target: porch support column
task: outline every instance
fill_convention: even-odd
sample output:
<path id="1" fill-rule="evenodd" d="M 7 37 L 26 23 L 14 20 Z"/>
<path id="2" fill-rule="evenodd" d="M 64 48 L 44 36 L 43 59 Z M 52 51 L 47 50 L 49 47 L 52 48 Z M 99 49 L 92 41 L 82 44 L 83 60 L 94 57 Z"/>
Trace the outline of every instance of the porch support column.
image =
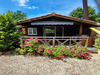
<path id="1" fill-rule="evenodd" d="M 92 30 L 91 29 L 90 37 L 93 37 L 94 35 L 94 31 Z M 93 26 L 92 25 L 92 27 L 93 27 Z"/>
<path id="2" fill-rule="evenodd" d="M 82 36 L 82 29 L 83 31 L 82 22 L 80 25 L 79 36 Z"/>
<path id="3" fill-rule="evenodd" d="M 89 46 L 93 46 L 93 42 L 94 32 L 92 29 L 90 32 L 89 42 Z M 93 27 L 93 26 L 92 25 L 92 27 Z"/>

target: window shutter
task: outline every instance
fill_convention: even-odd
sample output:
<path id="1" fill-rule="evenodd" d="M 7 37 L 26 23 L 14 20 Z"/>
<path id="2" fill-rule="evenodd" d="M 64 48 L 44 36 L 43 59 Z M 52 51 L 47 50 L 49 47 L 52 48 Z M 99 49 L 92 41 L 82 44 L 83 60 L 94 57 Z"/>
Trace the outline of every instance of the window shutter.
<path id="1" fill-rule="evenodd" d="M 22 31 L 24 35 L 25 33 L 25 28 L 22 28 Z"/>

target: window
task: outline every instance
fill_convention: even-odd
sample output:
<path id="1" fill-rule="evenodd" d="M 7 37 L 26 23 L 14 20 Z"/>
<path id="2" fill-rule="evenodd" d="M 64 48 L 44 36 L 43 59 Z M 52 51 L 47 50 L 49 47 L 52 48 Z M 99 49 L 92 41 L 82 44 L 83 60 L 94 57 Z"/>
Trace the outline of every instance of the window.
<path id="1" fill-rule="evenodd" d="M 37 35 L 37 28 L 28 28 L 28 35 Z"/>

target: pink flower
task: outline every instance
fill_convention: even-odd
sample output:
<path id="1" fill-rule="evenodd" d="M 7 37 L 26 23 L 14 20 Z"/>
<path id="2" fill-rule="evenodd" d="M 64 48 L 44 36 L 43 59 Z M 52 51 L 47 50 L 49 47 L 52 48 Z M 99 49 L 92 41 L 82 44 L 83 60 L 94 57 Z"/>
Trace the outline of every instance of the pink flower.
<path id="1" fill-rule="evenodd" d="M 84 53 L 83 55 L 82 53 L 81 56 L 85 57 Z"/>
<path id="2" fill-rule="evenodd" d="M 74 47 L 76 49 L 79 47 Z"/>
<path id="3" fill-rule="evenodd" d="M 78 52 L 81 53 L 81 50 Z"/>
<path id="4" fill-rule="evenodd" d="M 61 51 L 63 51 L 62 49 Z"/>
<path id="5" fill-rule="evenodd" d="M 53 60 L 53 58 L 50 59 Z"/>
<path id="6" fill-rule="evenodd" d="M 21 46 L 24 47 L 26 45 Z"/>
<path id="7" fill-rule="evenodd" d="M 27 57 L 27 54 L 26 55 Z"/>
<path id="8" fill-rule="evenodd" d="M 48 51 L 51 51 L 51 49 L 48 49 Z"/>
<path id="9" fill-rule="evenodd" d="M 31 46 L 31 44 L 28 44 L 28 46 Z"/>
<path id="10" fill-rule="evenodd" d="M 38 41 L 37 37 L 36 39 L 35 37 L 35 41 Z"/>
<path id="11" fill-rule="evenodd" d="M 74 50 L 71 50 L 71 52 L 74 52 Z"/>
<path id="12" fill-rule="evenodd" d="M 49 52 L 47 53 L 51 54 L 53 53 Z"/>
<path id="13" fill-rule="evenodd" d="M 48 40 L 44 39 L 45 42 L 48 42 L 46 41 Z"/>
<path id="14" fill-rule="evenodd" d="M 79 55 L 79 58 L 81 58 L 81 55 Z"/>
<path id="15" fill-rule="evenodd" d="M 34 38 L 30 37 L 29 41 L 30 41 Z"/>
<path id="16" fill-rule="evenodd" d="M 88 52 L 87 52 L 88 54 L 90 53 Z"/>
<path id="17" fill-rule="evenodd" d="M 45 48 L 44 46 L 43 48 Z"/>
<path id="18" fill-rule="evenodd" d="M 77 54 L 79 53 L 75 52 L 76 55 L 79 55 Z"/>
<path id="19" fill-rule="evenodd" d="M 27 46 L 27 41 L 26 44 Z"/>
<path id="20" fill-rule="evenodd" d="M 88 56 L 88 60 L 92 59 L 90 58 L 92 57 Z"/>
<path id="21" fill-rule="evenodd" d="M 82 46 L 81 44 L 80 47 Z"/>
<path id="22" fill-rule="evenodd" d="M 83 53 L 86 54 L 86 52 Z"/>
<path id="23" fill-rule="evenodd" d="M 59 59 L 61 56 L 58 56 Z"/>
<path id="24" fill-rule="evenodd" d="M 63 55 L 64 55 L 64 53 L 60 53 Z"/>
<path id="25" fill-rule="evenodd" d="M 61 58 L 64 58 L 64 56 L 61 56 Z"/>
<path id="26" fill-rule="evenodd" d="M 41 46 L 40 48 L 42 48 Z"/>
<path id="27" fill-rule="evenodd" d="M 28 41 L 28 39 L 25 40 Z"/>
<path id="28" fill-rule="evenodd" d="M 85 49 L 84 51 L 86 51 Z"/>

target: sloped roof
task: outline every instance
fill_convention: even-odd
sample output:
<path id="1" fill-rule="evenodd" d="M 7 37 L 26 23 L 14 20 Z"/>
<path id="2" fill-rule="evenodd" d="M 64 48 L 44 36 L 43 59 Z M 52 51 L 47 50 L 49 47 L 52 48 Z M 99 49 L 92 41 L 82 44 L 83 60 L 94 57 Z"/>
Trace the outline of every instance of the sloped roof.
<path id="1" fill-rule="evenodd" d="M 54 13 L 56 12 L 51 12 L 53 13 L 49 14 L 38 17 L 27 19 L 18 21 L 19 25 L 20 24 L 24 23 L 38 20 L 47 18 L 51 17 L 55 16 L 53 17 L 58 17 L 66 19 L 75 21 L 89 24 L 100 26 L 100 23 L 89 20 L 77 18 L 63 15 L 59 14 Z"/>

